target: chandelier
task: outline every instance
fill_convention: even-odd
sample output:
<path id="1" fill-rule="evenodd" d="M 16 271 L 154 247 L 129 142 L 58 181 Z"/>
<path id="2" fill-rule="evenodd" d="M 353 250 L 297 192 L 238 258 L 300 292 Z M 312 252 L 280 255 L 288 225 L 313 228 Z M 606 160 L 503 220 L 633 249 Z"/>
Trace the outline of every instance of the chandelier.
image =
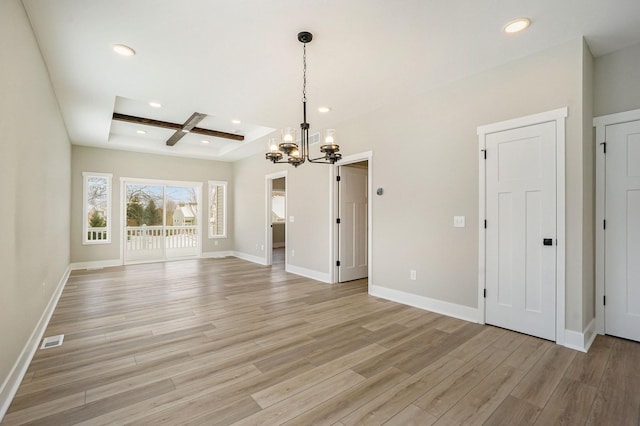
<path id="1" fill-rule="evenodd" d="M 303 95 L 302 99 L 303 109 L 303 121 L 300 125 L 301 131 L 300 140 L 300 144 L 297 143 L 295 129 L 290 127 L 282 130 L 282 136 L 279 142 L 274 138 L 269 140 L 269 150 L 265 155 L 266 159 L 274 163 L 287 163 L 295 167 L 297 167 L 307 161 L 313 163 L 334 164 L 342 158 L 342 154 L 338 153 L 340 147 L 335 142 L 335 130 L 329 128 L 325 133 L 324 141 L 319 150 L 325 155 L 317 158 L 309 158 L 309 131 L 310 125 L 307 121 L 306 114 L 306 105 L 307 101 L 306 94 L 306 44 L 310 42 L 314 36 L 309 32 L 299 32 L 298 39 L 303 45 Z"/>

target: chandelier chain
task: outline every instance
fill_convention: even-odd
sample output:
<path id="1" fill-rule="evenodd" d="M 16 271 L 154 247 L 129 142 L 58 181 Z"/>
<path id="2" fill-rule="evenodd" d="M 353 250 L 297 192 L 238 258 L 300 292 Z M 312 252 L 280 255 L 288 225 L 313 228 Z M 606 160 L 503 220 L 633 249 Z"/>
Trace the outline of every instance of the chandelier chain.
<path id="1" fill-rule="evenodd" d="M 305 102 L 307 101 L 306 92 L 306 71 L 307 67 L 306 62 L 306 43 L 304 43 L 303 46 L 303 96 L 302 101 Z"/>

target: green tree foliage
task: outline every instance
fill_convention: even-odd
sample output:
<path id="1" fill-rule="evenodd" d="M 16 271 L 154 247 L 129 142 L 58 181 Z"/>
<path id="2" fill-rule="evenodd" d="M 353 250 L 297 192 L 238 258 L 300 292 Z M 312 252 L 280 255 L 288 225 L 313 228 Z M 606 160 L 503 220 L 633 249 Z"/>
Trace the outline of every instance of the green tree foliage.
<path id="1" fill-rule="evenodd" d="M 152 198 L 148 203 L 144 210 L 144 223 L 149 226 L 155 226 L 162 225 L 162 218 L 161 211 L 157 208 L 155 203 Z"/>
<path id="2" fill-rule="evenodd" d="M 144 222 L 144 208 L 140 202 L 139 198 L 137 196 L 133 196 L 127 204 L 127 226 L 141 226 Z"/>
<path id="3" fill-rule="evenodd" d="M 106 227 L 106 221 L 104 217 L 98 212 L 94 211 L 91 215 L 89 219 L 89 227 L 93 228 L 97 228 Z"/>

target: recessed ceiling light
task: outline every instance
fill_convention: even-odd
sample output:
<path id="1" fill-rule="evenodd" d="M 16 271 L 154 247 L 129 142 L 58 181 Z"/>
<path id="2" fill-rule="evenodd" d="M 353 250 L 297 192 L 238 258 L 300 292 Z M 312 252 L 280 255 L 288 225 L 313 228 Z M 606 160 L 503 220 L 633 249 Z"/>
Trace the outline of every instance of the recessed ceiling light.
<path id="1" fill-rule="evenodd" d="M 137 130 L 136 133 L 141 134 L 145 134 L 148 133 L 144 130 Z"/>
<path id="2" fill-rule="evenodd" d="M 113 51 L 118 54 L 122 56 L 131 56 L 135 55 L 135 50 L 130 47 L 125 45 L 119 44 L 117 44 L 113 46 Z"/>
<path id="3" fill-rule="evenodd" d="M 207 140 L 202 140 L 201 143 L 204 144 L 208 144 L 211 142 Z"/>
<path id="4" fill-rule="evenodd" d="M 160 103 L 156 102 L 152 102 L 154 101 L 150 102 L 149 101 L 149 106 L 153 107 L 154 108 L 160 108 L 163 106 Z"/>
<path id="5" fill-rule="evenodd" d="M 234 124 L 240 124 L 241 122 L 241 120 L 235 119 L 234 119 L 230 121 Z"/>
<path id="6" fill-rule="evenodd" d="M 504 32 L 511 34 L 512 33 L 516 33 L 521 31 L 529 27 L 531 22 L 530 19 L 526 18 L 519 18 L 517 19 L 512 21 L 507 24 L 504 28 Z"/>
<path id="7" fill-rule="evenodd" d="M 331 111 L 331 108 L 326 106 L 322 106 L 318 108 L 318 111 L 321 113 L 326 113 Z"/>

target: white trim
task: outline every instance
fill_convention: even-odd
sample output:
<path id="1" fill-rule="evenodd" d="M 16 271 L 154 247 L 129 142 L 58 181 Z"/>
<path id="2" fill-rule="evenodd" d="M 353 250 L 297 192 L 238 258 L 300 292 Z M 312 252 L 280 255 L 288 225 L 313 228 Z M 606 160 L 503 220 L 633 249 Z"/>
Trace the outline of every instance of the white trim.
<path id="1" fill-rule="evenodd" d="M 466 306 L 421 296 L 414 294 L 375 285 L 369 285 L 369 294 L 373 296 L 422 309 L 471 322 L 477 323 L 478 314 L 476 308 Z"/>
<path id="2" fill-rule="evenodd" d="M 70 269 L 73 270 L 96 269 L 99 269 L 107 267 L 119 266 L 123 265 L 121 259 L 109 259 L 107 260 L 92 261 L 80 262 L 75 262 L 70 264 Z"/>
<path id="3" fill-rule="evenodd" d="M 298 275 L 318 281 L 326 283 L 331 283 L 330 274 L 292 265 L 287 265 L 286 272 Z"/>
<path id="4" fill-rule="evenodd" d="M 228 181 L 213 181 L 209 180 L 207 187 L 207 207 L 206 222 L 207 234 L 209 239 L 227 238 L 227 205 L 228 199 L 227 195 L 228 187 Z M 220 235 L 211 235 L 210 228 L 209 224 L 211 219 L 210 215 L 211 207 L 211 186 L 223 186 L 223 233 Z"/>
<path id="5" fill-rule="evenodd" d="M 594 340 L 597 334 L 595 328 L 596 328 L 595 321 L 593 318 L 582 333 L 571 330 L 565 330 L 565 340 L 564 345 L 565 347 L 583 352 L 587 352 Z"/>
<path id="6" fill-rule="evenodd" d="M 0 420 L 1 422 L 8 409 L 22 381 L 30 363 L 37 349 L 60 298 L 71 272 L 71 268 L 67 267 L 39 320 L 14 365 L 0 388 Z"/>
<path id="7" fill-rule="evenodd" d="M 566 107 L 545 112 L 477 127 L 480 151 L 486 149 L 486 138 L 488 134 L 548 122 L 555 121 L 556 125 L 556 242 L 556 344 L 565 345 L 565 319 L 566 303 L 565 299 L 566 283 L 566 200 L 565 194 L 566 190 L 565 173 L 566 169 L 565 150 L 566 141 L 565 120 L 568 115 L 568 108 Z M 483 295 L 485 287 L 486 243 L 486 232 L 484 226 L 486 215 L 486 168 L 483 156 L 479 156 L 479 244 L 478 299 L 478 319 L 479 323 L 485 323 L 485 313 L 486 305 Z"/>
<path id="8" fill-rule="evenodd" d="M 112 181 L 113 175 L 110 173 L 86 172 L 82 172 L 83 180 L 83 209 L 82 232 L 82 244 L 85 245 L 110 244 L 112 242 L 111 235 L 112 231 L 111 222 L 112 198 Z M 89 225 L 88 217 L 87 182 L 90 177 L 102 178 L 106 179 L 107 205 L 105 214 L 106 218 L 106 225 L 107 238 L 103 240 L 88 240 L 87 238 Z"/>
<path id="9" fill-rule="evenodd" d="M 213 258 L 222 258 L 234 256 L 234 252 L 232 251 L 215 251 L 213 252 L 203 252 L 201 256 L 201 258 L 206 258 L 204 259 Z"/>
<path id="10" fill-rule="evenodd" d="M 285 199 L 285 224 L 288 220 L 288 171 L 285 170 L 265 175 L 265 237 L 264 252 L 265 256 L 263 265 L 272 265 L 272 251 L 273 247 L 272 236 L 272 209 L 271 205 L 272 197 L 272 180 L 280 178 L 285 178 L 285 189 L 284 193 Z M 285 246 L 287 245 L 288 239 L 288 233 L 289 225 L 285 225 Z M 288 264 L 288 256 L 285 250 L 285 270 Z"/>
<path id="11" fill-rule="evenodd" d="M 606 126 L 640 120 L 640 109 L 597 117 L 593 118 L 593 125 L 596 129 L 596 138 L 595 142 L 596 152 L 596 197 L 595 218 L 596 230 L 595 234 L 596 240 L 595 267 L 596 273 L 595 282 L 595 308 L 596 332 L 599 334 L 605 334 L 605 311 L 603 300 L 605 293 L 605 232 L 602 225 L 605 218 L 605 213 L 606 205 L 605 201 L 606 175 L 606 158 L 600 145 L 605 142 L 606 136 Z"/>
<path id="12" fill-rule="evenodd" d="M 497 132 L 519 128 L 551 121 L 560 121 L 568 116 L 568 107 L 564 107 L 553 110 L 516 118 L 495 123 L 480 126 L 476 129 L 479 136 Z"/>
<path id="13" fill-rule="evenodd" d="M 367 202 L 368 206 L 368 227 L 367 231 L 368 245 L 368 281 L 370 289 L 373 282 L 372 261 L 373 231 L 373 151 L 366 151 L 343 157 L 340 161 L 330 167 L 329 176 L 329 229 L 332 230 L 329 234 L 330 241 L 329 248 L 329 278 L 331 283 L 337 283 L 339 274 L 336 264 L 337 258 L 339 254 L 338 239 L 338 234 L 339 230 L 336 223 L 336 220 L 339 214 L 336 186 L 337 167 L 359 162 L 364 161 L 368 162 L 367 170 L 368 174 L 368 198 Z"/>
<path id="14" fill-rule="evenodd" d="M 267 266 L 266 259 L 264 258 L 248 254 L 236 251 L 233 251 L 231 255 L 240 259 L 248 261 L 262 265 Z"/>

